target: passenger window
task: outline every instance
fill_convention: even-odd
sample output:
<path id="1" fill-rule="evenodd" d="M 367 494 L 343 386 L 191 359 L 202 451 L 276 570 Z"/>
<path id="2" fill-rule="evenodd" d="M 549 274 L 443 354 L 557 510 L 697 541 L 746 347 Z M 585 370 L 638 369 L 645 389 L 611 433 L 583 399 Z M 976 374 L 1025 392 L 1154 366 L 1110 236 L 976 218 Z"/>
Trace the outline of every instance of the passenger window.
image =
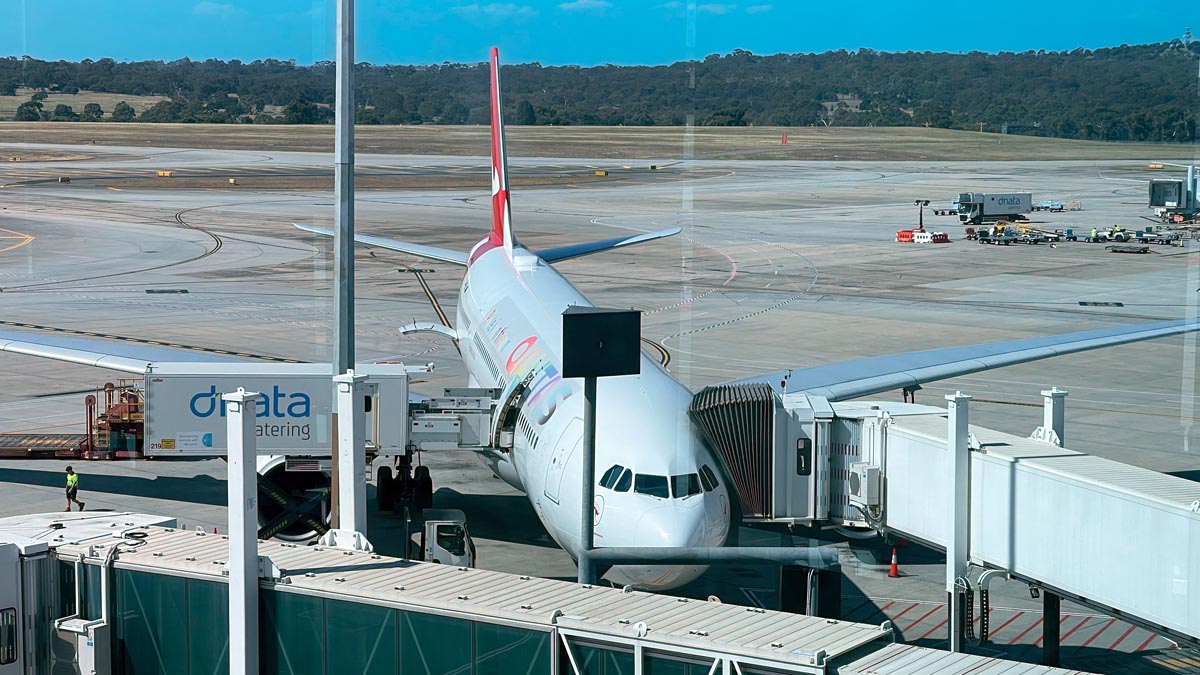
<path id="1" fill-rule="evenodd" d="M 666 476 L 645 474 L 638 474 L 634 480 L 634 490 L 638 493 L 661 498 L 669 498 L 668 480 Z"/>
<path id="2" fill-rule="evenodd" d="M 703 485 L 705 491 L 714 491 L 719 484 L 713 470 L 707 465 L 702 465 L 700 469 L 700 479 Z"/>
<path id="3" fill-rule="evenodd" d="M 614 489 L 617 492 L 628 492 L 631 486 L 633 475 L 632 471 L 628 469 L 625 469 L 617 483 Z"/>
<path id="4" fill-rule="evenodd" d="M 17 659 L 17 639 L 16 612 L 15 608 L 8 608 L 0 611 L 0 665 L 6 665 L 15 663 Z"/>
<path id="5" fill-rule="evenodd" d="M 612 489 L 617 482 L 624 468 L 619 465 L 614 465 L 604 473 L 599 483 L 601 487 Z"/>
<path id="6" fill-rule="evenodd" d="M 701 493 L 701 488 L 698 475 L 693 473 L 692 474 L 676 475 L 671 477 L 671 490 L 673 498 L 684 498 Z"/>

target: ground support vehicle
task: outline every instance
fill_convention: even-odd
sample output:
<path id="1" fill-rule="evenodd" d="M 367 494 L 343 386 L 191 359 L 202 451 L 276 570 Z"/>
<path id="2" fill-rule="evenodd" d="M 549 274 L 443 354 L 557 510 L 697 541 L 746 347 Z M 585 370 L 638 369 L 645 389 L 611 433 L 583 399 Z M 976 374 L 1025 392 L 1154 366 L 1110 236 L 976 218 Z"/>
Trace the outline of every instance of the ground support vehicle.
<path id="1" fill-rule="evenodd" d="M 1022 193 L 961 193 L 958 199 L 958 213 L 960 221 L 966 224 L 977 225 L 992 221 L 1011 221 L 1024 219 L 1024 214 L 1032 211 L 1032 193 L 1024 192 Z"/>
<path id="2" fill-rule="evenodd" d="M 976 238 L 980 244 L 1010 245 L 1016 241 L 1016 236 L 1011 229 L 998 227 L 985 227 L 976 230 Z"/>
<path id="3" fill-rule="evenodd" d="M 1046 211 L 1055 213 L 1064 211 L 1065 209 L 1063 203 L 1049 200 L 1044 200 L 1032 206 L 1032 211 Z"/>
<path id="4" fill-rule="evenodd" d="M 464 512 L 458 509 L 426 509 L 423 514 L 423 523 L 420 532 L 419 560 L 462 567 L 476 567 L 476 547 L 466 527 L 466 518 Z"/>

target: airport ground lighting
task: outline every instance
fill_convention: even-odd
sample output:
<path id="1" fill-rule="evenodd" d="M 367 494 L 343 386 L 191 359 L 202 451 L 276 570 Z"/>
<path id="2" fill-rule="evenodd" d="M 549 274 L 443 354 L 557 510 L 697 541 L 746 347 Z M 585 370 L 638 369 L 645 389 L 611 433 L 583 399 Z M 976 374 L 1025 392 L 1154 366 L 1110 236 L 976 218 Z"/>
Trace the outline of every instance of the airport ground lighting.
<path id="1" fill-rule="evenodd" d="M 923 208 L 930 205 L 930 200 L 926 199 L 918 199 L 914 200 L 914 204 L 919 207 L 919 228 L 923 230 Z"/>

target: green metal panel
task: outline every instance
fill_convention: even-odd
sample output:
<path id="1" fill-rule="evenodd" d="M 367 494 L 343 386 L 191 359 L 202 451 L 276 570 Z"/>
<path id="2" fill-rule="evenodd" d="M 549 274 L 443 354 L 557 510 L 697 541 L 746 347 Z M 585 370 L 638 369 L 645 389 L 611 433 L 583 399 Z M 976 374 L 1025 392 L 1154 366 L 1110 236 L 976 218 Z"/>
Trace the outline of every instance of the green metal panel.
<path id="1" fill-rule="evenodd" d="M 359 675 L 390 675 L 397 672 L 397 610 L 365 604 L 325 599 L 326 672 L 332 675 L 343 673 Z"/>
<path id="2" fill-rule="evenodd" d="M 580 669 L 580 675 L 634 675 L 634 657 L 631 651 L 612 649 L 589 644 L 572 643 L 572 648 L 576 661 Z"/>
<path id="3" fill-rule="evenodd" d="M 551 669 L 550 633 L 541 632 L 485 623 L 474 623 L 475 675 L 550 675 Z"/>
<path id="4" fill-rule="evenodd" d="M 121 570 L 115 570 L 113 579 L 116 591 L 114 611 L 115 623 L 115 662 L 119 671 L 128 675 L 188 675 L 188 630 L 186 608 L 186 579 L 176 577 Z"/>
<path id="5" fill-rule="evenodd" d="M 685 661 L 678 658 L 659 654 L 648 654 L 644 655 L 643 670 L 643 675 L 706 675 L 711 671 L 712 660 L 705 664 L 694 661 Z"/>
<path id="6" fill-rule="evenodd" d="M 58 561 L 57 565 L 58 573 L 58 600 L 55 608 L 56 618 L 61 618 L 76 614 L 76 601 L 75 562 Z"/>
<path id="7" fill-rule="evenodd" d="M 471 674 L 472 648 L 472 626 L 470 621 L 455 618 L 410 612 L 401 612 L 401 665 L 400 672 L 404 675 L 467 675 Z"/>
<path id="8" fill-rule="evenodd" d="M 84 565 L 82 578 L 83 584 L 83 590 L 81 597 L 83 605 L 80 609 L 81 618 L 92 620 L 102 618 L 102 591 L 101 582 L 102 568 L 98 565 Z"/>
<path id="9" fill-rule="evenodd" d="M 187 657 L 191 675 L 226 675 L 229 671 L 228 588 L 225 584 L 188 578 L 187 583 L 189 645 Z"/>
<path id="10" fill-rule="evenodd" d="M 323 601 L 319 598 L 262 589 L 260 589 L 260 672 L 264 674 L 293 675 L 324 675 L 324 628 Z"/>

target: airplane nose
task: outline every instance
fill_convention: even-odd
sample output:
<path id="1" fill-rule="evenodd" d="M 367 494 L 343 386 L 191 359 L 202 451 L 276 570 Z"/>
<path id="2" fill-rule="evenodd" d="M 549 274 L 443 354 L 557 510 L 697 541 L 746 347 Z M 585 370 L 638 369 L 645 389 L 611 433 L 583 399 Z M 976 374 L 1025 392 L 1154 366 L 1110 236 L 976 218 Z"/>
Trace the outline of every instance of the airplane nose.
<path id="1" fill-rule="evenodd" d="M 670 507 L 662 507 L 646 512 L 638 521 L 635 530 L 636 546 L 665 547 L 682 547 L 706 545 L 705 540 L 703 509 L 678 509 Z"/>

